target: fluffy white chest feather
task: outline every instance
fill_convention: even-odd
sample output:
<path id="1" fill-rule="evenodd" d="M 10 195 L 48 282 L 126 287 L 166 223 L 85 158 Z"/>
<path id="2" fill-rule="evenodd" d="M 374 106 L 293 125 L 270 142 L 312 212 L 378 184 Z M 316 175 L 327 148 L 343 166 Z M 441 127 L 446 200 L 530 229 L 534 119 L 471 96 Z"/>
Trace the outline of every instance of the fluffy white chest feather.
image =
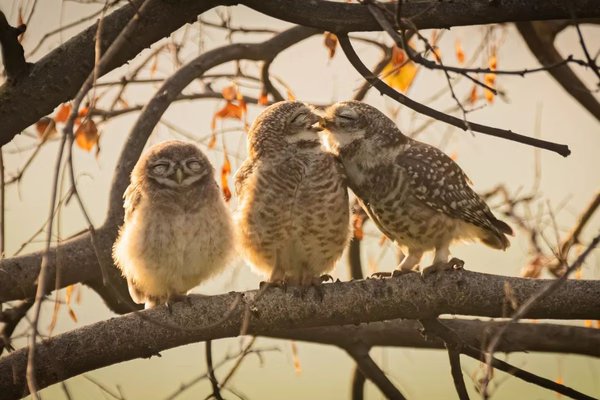
<path id="1" fill-rule="evenodd" d="M 222 201 L 211 203 L 199 208 L 196 212 L 189 212 L 176 207 L 156 209 L 148 201 L 142 201 L 135 213 L 125 226 L 120 240 L 115 249 L 115 253 L 121 265 L 125 276 L 133 280 L 136 287 L 146 294 L 155 297 L 167 297 L 173 294 L 184 294 L 202 281 L 219 272 L 225 267 L 233 247 L 229 215 Z"/>

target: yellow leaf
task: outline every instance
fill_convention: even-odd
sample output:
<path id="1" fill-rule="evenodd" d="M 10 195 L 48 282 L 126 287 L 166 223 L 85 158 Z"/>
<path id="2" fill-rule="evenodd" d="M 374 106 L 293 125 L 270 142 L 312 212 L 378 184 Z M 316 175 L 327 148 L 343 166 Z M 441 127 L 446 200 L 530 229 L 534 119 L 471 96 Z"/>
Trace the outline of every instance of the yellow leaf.
<path id="1" fill-rule="evenodd" d="M 585 320 L 584 323 L 584 327 L 588 328 L 592 328 L 593 327 L 593 323 L 592 320 Z"/>
<path id="2" fill-rule="evenodd" d="M 418 69 L 411 60 L 399 66 L 395 66 L 393 60 L 383 68 L 382 74 L 384 77 L 384 81 L 390 86 L 402 92 L 406 92 L 412 84 L 417 73 Z"/>

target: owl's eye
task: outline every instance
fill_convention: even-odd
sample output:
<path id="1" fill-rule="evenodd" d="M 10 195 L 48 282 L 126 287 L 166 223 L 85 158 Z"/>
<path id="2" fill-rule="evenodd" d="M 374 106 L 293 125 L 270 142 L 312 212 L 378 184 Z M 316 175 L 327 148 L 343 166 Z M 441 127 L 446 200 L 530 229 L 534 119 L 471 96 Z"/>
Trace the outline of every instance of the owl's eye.
<path id="1" fill-rule="evenodd" d="M 343 120 L 352 121 L 356 119 L 357 119 L 357 115 L 355 113 L 347 112 L 342 112 L 336 115 Z"/>
<path id="2" fill-rule="evenodd" d="M 164 163 L 160 163 L 153 166 L 152 169 L 153 173 L 160 175 L 164 174 L 167 170 L 168 168 L 168 164 Z"/>
<path id="3" fill-rule="evenodd" d="M 305 112 L 301 112 L 295 116 L 294 117 L 290 122 L 293 124 L 297 124 L 303 122 L 306 116 L 306 114 Z"/>
<path id="4" fill-rule="evenodd" d="M 189 169 L 196 172 L 201 170 L 201 166 L 202 167 L 200 162 L 196 160 L 190 160 L 192 161 L 188 161 L 187 164 L 186 164 Z"/>

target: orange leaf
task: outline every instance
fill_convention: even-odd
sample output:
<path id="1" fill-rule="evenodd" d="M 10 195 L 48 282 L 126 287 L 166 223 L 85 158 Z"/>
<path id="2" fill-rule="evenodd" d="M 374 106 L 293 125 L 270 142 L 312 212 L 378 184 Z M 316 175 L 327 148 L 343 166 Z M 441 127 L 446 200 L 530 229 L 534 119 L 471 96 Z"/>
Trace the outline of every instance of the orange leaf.
<path id="1" fill-rule="evenodd" d="M 98 131 L 96 125 L 92 119 L 86 119 L 77 129 L 75 135 L 75 139 L 76 143 L 80 148 L 84 150 L 89 151 L 97 144 L 98 140 Z"/>
<path id="2" fill-rule="evenodd" d="M 469 97 L 469 103 L 472 104 L 476 103 L 476 102 L 478 99 L 478 85 L 474 83 Z"/>
<path id="3" fill-rule="evenodd" d="M 364 223 L 362 216 L 359 214 L 353 214 L 352 222 L 354 234 L 354 237 L 358 240 L 362 240 L 364 236 L 364 233 L 362 228 L 363 226 L 363 221 Z"/>
<path id="4" fill-rule="evenodd" d="M 232 195 L 229 187 L 228 180 L 229 176 L 231 173 L 231 165 L 227 155 L 226 149 L 224 146 L 224 162 L 221 171 L 221 182 L 223 194 L 226 202 L 230 200 Z"/>
<path id="5" fill-rule="evenodd" d="M 262 91 L 258 100 L 258 104 L 261 105 L 267 105 L 268 103 L 268 95 L 265 90 L 263 93 Z"/>
<path id="6" fill-rule="evenodd" d="M 324 44 L 327 49 L 328 49 L 329 53 L 329 59 L 333 58 L 335 54 L 338 41 L 337 36 L 334 34 L 330 32 L 325 32 L 324 35 Z"/>
<path id="7" fill-rule="evenodd" d="M 411 60 L 403 64 L 397 65 L 394 64 L 394 58 L 383 68 L 382 74 L 384 77 L 384 81 L 390 86 L 402 92 L 406 92 L 411 86 L 416 76 L 418 69 Z"/>
<path id="8" fill-rule="evenodd" d="M 38 137 L 43 141 L 45 141 L 49 138 L 53 136 L 57 133 L 56 129 L 56 125 L 53 119 L 49 117 L 44 117 L 39 120 L 35 123 L 36 132 L 38 133 Z"/>
<path id="9" fill-rule="evenodd" d="M 216 145 L 217 138 L 214 132 L 214 127 L 213 129 L 213 134 L 212 134 L 210 139 L 208 145 L 207 145 L 209 149 L 213 149 Z"/>
<path id="10" fill-rule="evenodd" d="M 593 323 L 592 320 L 585 320 L 584 323 L 584 327 L 588 328 L 592 328 L 593 327 Z"/>
<path id="11" fill-rule="evenodd" d="M 394 45 L 392 49 L 392 54 L 391 61 L 393 66 L 399 66 L 403 64 L 408 58 L 405 51 L 401 48 L 395 45 Z"/>
<path id="12" fill-rule="evenodd" d="M 494 71 L 497 69 L 497 58 L 495 54 L 495 53 L 491 55 L 489 61 L 488 60 L 489 68 Z"/>
<path id="13" fill-rule="evenodd" d="M 297 375 L 301 374 L 302 370 L 300 361 L 298 353 L 297 345 L 296 345 L 295 341 L 291 341 L 291 348 L 294 367 L 294 370 Z"/>
<path id="14" fill-rule="evenodd" d="M 78 115 L 79 118 L 83 118 L 83 117 L 87 116 L 87 115 L 89 111 L 89 107 L 85 106 L 79 110 Z"/>
<path id="15" fill-rule="evenodd" d="M 74 322 L 78 322 L 77 316 L 71 306 L 71 300 L 73 293 L 75 289 L 75 285 L 70 285 L 66 287 L 65 301 L 67 305 L 68 309 L 68 313 L 71 318 Z"/>
<path id="16" fill-rule="evenodd" d="M 56 114 L 54 118 L 55 122 L 59 122 L 64 123 L 68 118 L 71 112 L 72 107 L 70 103 L 63 103 L 60 107 Z"/>
<path id="17" fill-rule="evenodd" d="M 287 90 L 287 100 L 291 101 L 295 101 L 296 99 L 295 95 L 294 94 L 290 88 L 289 87 L 285 90 Z"/>
<path id="18" fill-rule="evenodd" d="M 225 100 L 231 101 L 235 99 L 237 95 L 238 91 L 236 86 L 237 85 L 233 84 L 226 87 L 222 90 L 222 95 Z"/>
<path id="19" fill-rule="evenodd" d="M 457 39 L 455 42 L 455 52 L 457 60 L 459 64 L 463 64 L 465 60 L 465 56 L 464 52 L 462 48 L 461 42 Z"/>

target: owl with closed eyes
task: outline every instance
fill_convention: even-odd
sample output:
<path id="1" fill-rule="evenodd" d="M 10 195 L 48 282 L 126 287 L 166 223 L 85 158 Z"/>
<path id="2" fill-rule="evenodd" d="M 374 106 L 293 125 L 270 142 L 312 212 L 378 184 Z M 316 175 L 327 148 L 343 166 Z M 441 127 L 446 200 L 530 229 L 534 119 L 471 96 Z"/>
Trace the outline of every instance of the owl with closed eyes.
<path id="1" fill-rule="evenodd" d="M 322 148 L 319 135 L 320 128 L 314 126 L 320 119 L 305 103 L 286 101 L 277 103 L 265 109 L 252 124 L 248 136 L 248 157 L 236 174 L 236 191 L 239 198 L 239 208 L 237 217 L 238 239 L 243 255 L 249 263 L 269 276 L 269 282 L 305 286 L 321 283 L 321 275 L 331 270 L 340 257 L 349 238 L 349 208 L 347 191 L 341 166 L 336 159 Z"/>
<path id="2" fill-rule="evenodd" d="M 144 303 L 146 308 L 179 300 L 191 289 L 224 269 L 231 257 L 234 246 L 233 231 L 230 214 L 214 178 L 214 170 L 208 159 L 195 145 L 179 141 L 167 141 L 153 146 L 143 154 L 135 166 L 131 175 L 131 182 L 124 195 L 125 219 L 113 248 L 113 256 L 115 263 L 127 280 L 131 297 L 138 304 Z"/>

